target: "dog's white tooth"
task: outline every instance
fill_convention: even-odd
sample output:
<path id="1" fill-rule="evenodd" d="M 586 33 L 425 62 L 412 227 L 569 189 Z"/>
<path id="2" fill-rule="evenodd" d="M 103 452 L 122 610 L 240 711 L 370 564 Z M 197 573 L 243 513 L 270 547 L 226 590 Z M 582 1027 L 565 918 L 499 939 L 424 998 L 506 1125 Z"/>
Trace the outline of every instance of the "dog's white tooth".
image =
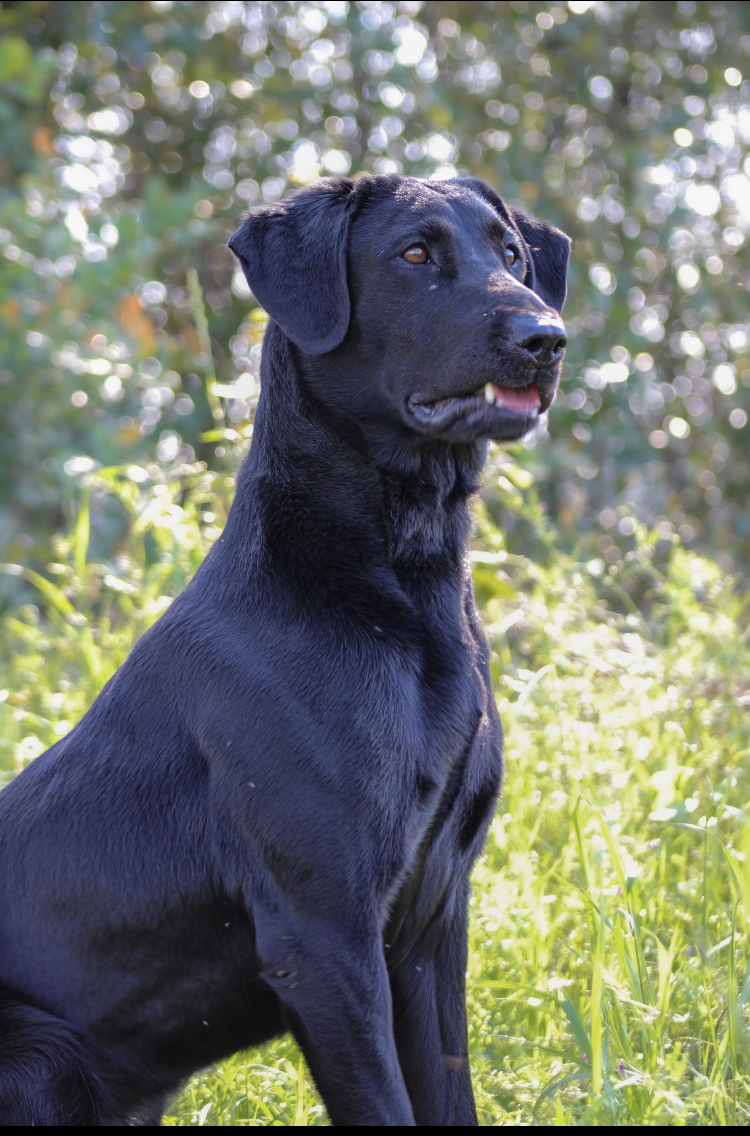
<path id="1" fill-rule="evenodd" d="M 487 382 L 484 389 L 484 393 L 487 403 L 491 404 L 495 404 L 495 394 L 493 385 L 491 382 Z"/>

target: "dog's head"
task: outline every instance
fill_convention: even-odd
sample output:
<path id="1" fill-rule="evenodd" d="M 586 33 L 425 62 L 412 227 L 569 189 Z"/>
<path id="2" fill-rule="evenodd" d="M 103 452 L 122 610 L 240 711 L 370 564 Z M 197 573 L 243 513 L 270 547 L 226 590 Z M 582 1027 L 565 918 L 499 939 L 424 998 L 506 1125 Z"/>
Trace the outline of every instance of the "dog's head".
<path id="1" fill-rule="evenodd" d="M 560 231 L 507 206 L 487 184 L 475 178 L 433 182 L 394 176 L 323 180 L 280 203 L 253 210 L 229 242 L 258 301 L 300 352 L 320 398 L 357 422 L 386 419 L 402 431 L 457 442 L 516 439 L 529 430 L 553 399 L 566 341 L 560 313 L 564 301 L 570 240 Z"/>

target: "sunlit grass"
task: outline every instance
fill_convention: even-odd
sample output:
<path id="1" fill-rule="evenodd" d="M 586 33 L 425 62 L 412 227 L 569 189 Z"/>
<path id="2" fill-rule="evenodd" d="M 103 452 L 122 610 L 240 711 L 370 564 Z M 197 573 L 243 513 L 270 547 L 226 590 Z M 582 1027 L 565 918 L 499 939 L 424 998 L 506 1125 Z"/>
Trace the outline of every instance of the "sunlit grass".
<path id="1" fill-rule="evenodd" d="M 481 509 L 474 555 L 478 594 L 493 648 L 497 696 L 506 731 L 506 777 L 500 804 L 474 877 L 468 993 L 474 1081 L 481 1124 L 740 1124 L 748 1122 L 748 1050 L 750 843 L 746 806 L 750 798 L 750 649 L 747 604 L 714 564 L 643 533 L 627 566 L 607 576 L 600 562 L 584 566 L 556 553 L 530 498 L 526 503 L 548 553 L 544 565 L 509 554 L 489 512 Z M 3 622 L 0 671 L 0 768 L 7 779 L 71 727 L 141 634 L 189 578 L 224 522 L 233 479 L 192 466 L 171 471 L 105 470 L 86 479 L 76 526 L 59 544 L 44 579 L 25 575 L 39 602 L 25 604 Z M 328 1122 L 294 1042 L 284 1039 L 194 1077 L 170 1109 L 166 1124 L 307 1126 Z M 89 494 L 115 494 L 129 514 L 128 538 L 111 565 L 87 560 Z"/>
<path id="2" fill-rule="evenodd" d="M 738 808 L 747 802 L 748 713 L 740 703 L 750 685 L 750 657 L 739 602 L 712 566 L 676 548 L 666 578 L 652 570 L 656 592 L 652 622 L 600 612 L 586 572 L 565 562 L 545 572 L 530 571 L 537 580 L 517 629 L 516 650 L 530 650 L 531 661 L 520 667 L 512 652 L 502 668 L 500 705 L 507 728 L 507 777 L 500 808 L 476 875 L 470 982 L 475 1079 L 485 1124 L 510 1121 L 552 1123 L 742 1123 L 747 1111 L 745 1006 L 747 997 L 745 818 Z M 490 630 L 503 628 L 502 615 L 512 604 L 488 600 Z M 709 581 L 705 599 L 697 600 L 690 577 Z M 641 569 L 648 568 L 649 544 L 643 545 Z"/>

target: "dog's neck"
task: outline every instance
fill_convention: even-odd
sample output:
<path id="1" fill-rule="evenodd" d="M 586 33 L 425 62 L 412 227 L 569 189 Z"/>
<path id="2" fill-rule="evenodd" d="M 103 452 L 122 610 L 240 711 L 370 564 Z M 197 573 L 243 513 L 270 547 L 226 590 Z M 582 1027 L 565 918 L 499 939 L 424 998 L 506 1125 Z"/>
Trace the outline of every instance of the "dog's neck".
<path id="1" fill-rule="evenodd" d="M 350 421 L 337 420 L 311 392 L 290 342 L 277 330 L 265 339 L 262 372 L 262 393 L 257 413 L 251 452 L 239 479 L 234 513 L 249 511 L 262 527 L 266 538 L 278 539 L 283 509 L 296 501 L 296 529 L 288 536 L 301 542 L 311 540 L 315 528 L 315 546 L 320 546 L 320 534 L 324 531 L 329 560 L 338 544 L 346 561 L 351 559 L 352 540 L 371 561 L 387 559 L 400 576 L 439 568 L 444 572 L 461 571 L 470 528 L 469 497 L 476 491 L 487 448 L 481 444 L 458 446 L 407 437 L 399 424 L 372 437 Z"/>

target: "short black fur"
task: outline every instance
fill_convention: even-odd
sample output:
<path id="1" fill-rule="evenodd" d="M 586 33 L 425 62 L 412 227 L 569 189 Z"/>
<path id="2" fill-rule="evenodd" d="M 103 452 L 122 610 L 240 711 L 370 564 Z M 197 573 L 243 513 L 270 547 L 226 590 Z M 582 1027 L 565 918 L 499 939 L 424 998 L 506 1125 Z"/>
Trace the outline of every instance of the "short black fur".
<path id="1" fill-rule="evenodd" d="M 464 994 L 469 872 L 482 845 L 501 779 L 501 731 L 490 684 L 489 653 L 473 600 L 467 557 L 470 497 L 477 489 L 488 440 L 520 437 L 553 398 L 564 340 L 558 313 L 564 296 L 568 241 L 558 230 L 509 210 L 485 183 L 365 177 L 324 181 L 250 215 L 231 242 L 254 292 L 269 312 L 255 434 L 226 527 L 191 583 L 140 642 L 79 724 L 0 794 L 0 1124 L 158 1124 L 165 1101 L 197 1068 L 292 1029 L 302 1047 L 334 1125 L 474 1125 Z M 421 265 L 407 262 L 402 253 L 419 242 L 429 254 Z"/>

